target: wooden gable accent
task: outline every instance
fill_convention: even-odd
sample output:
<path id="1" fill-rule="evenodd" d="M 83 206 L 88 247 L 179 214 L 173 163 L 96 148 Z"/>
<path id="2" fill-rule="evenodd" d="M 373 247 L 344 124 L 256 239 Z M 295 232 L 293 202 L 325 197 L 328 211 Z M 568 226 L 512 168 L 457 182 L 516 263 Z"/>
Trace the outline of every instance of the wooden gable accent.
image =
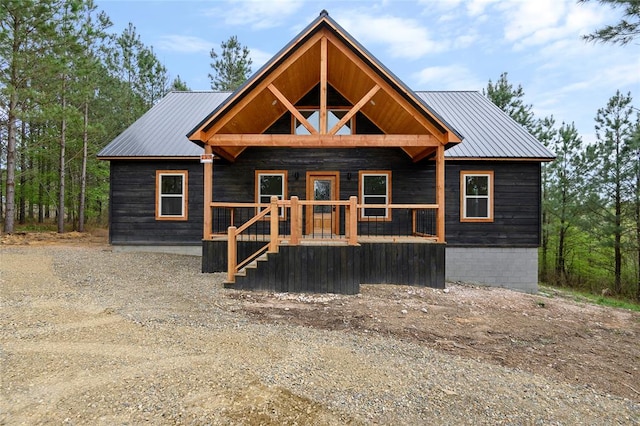
<path id="1" fill-rule="evenodd" d="M 290 146 L 303 148 L 332 147 L 401 147 L 415 162 L 436 153 L 438 146 L 460 142 L 460 138 L 391 75 L 325 15 L 321 17 L 262 69 L 189 135 L 191 140 L 210 146 L 213 152 L 232 162 L 249 146 Z M 337 130 L 358 113 L 363 114 L 385 134 L 379 135 L 337 135 Z M 296 107 L 297 102 L 318 85 L 320 89 L 319 106 L 320 125 L 317 129 L 309 123 Z M 344 117 L 333 128 L 328 128 L 328 115 L 327 94 L 329 85 L 351 104 Z M 266 130 L 286 113 L 290 113 L 309 131 L 310 135 L 278 134 L 263 134 Z"/>

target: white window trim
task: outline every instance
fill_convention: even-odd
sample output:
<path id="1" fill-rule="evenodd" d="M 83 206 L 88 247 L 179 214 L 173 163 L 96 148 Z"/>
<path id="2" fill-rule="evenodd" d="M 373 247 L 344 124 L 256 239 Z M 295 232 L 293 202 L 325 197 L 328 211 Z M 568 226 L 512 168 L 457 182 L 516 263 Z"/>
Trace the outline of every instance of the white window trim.
<path id="1" fill-rule="evenodd" d="M 364 185 L 365 177 L 370 176 L 384 176 L 386 179 L 386 193 L 384 196 L 385 200 L 384 204 L 391 204 L 391 171 L 359 171 L 359 192 L 361 204 L 366 205 L 368 197 L 377 197 L 375 198 L 383 197 L 383 195 L 368 195 L 364 194 Z M 364 220 L 369 219 L 385 220 L 386 221 L 391 220 L 391 213 L 389 208 L 385 208 L 385 216 L 370 216 L 366 215 L 366 207 L 363 207 L 360 211 L 359 218 Z"/>
<path id="2" fill-rule="evenodd" d="M 276 170 L 272 171 L 268 170 L 258 170 L 255 177 L 256 193 L 256 203 L 261 203 L 262 197 L 270 196 L 277 196 L 279 200 L 285 200 L 287 196 L 287 181 L 288 175 L 286 170 Z M 260 180 L 262 176 L 282 176 L 282 194 L 262 194 L 261 189 Z M 285 209 L 280 207 L 279 216 L 281 219 L 285 219 Z M 265 218 L 271 217 L 270 215 L 266 215 Z"/>
<path id="3" fill-rule="evenodd" d="M 493 171 L 460 171 L 461 187 L 461 222 L 493 222 L 494 206 L 494 198 L 493 194 L 494 188 L 494 175 Z M 471 176 L 488 177 L 488 195 L 467 195 L 466 191 L 467 177 L 473 177 Z M 467 211 L 467 203 L 469 199 L 487 199 L 487 216 L 468 216 Z"/>
<path id="4" fill-rule="evenodd" d="M 184 170 L 156 170 L 156 220 L 188 220 L 188 171 Z M 182 179 L 182 190 L 181 194 L 162 194 L 162 178 L 169 176 L 180 176 Z M 168 198 L 179 198 L 182 200 L 181 205 L 181 214 L 177 215 L 168 215 L 162 213 L 162 206 L 163 200 Z"/>

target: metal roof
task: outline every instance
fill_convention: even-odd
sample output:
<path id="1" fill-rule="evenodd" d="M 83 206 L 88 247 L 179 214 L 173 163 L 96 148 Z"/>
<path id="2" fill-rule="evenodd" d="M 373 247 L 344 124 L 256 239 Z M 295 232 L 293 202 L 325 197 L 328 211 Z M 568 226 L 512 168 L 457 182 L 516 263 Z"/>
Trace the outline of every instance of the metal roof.
<path id="1" fill-rule="evenodd" d="M 531 159 L 550 160 L 556 157 L 523 127 L 478 92 L 472 91 L 419 91 L 415 93 L 418 97 L 464 137 L 463 141 L 448 149 L 444 155 L 449 158 L 478 158 Z M 231 94 L 227 92 L 171 92 L 98 153 L 98 157 L 107 159 L 114 157 L 196 157 L 203 153 L 203 149 L 186 136 L 200 121 L 218 107 Z"/>
<path id="2" fill-rule="evenodd" d="M 445 151 L 445 156 L 449 158 L 513 158 L 551 160 L 556 156 L 543 145 L 521 125 L 515 121 L 483 95 L 476 91 L 421 91 L 415 92 L 424 102 L 428 104 L 464 136 L 464 140 Z"/>
<path id="3" fill-rule="evenodd" d="M 170 92 L 148 111 L 97 154 L 98 158 L 111 157 L 198 157 L 204 152 L 203 148 L 190 141 L 186 136 L 187 132 L 219 105 L 229 96 L 229 92 L 199 92 Z"/>

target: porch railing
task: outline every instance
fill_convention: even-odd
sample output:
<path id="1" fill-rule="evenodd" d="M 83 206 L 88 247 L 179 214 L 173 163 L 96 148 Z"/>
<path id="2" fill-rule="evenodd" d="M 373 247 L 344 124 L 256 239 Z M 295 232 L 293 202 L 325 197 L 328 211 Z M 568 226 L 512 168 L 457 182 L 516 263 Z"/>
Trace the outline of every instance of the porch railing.
<path id="1" fill-rule="evenodd" d="M 346 200 L 319 201 L 311 200 L 300 200 L 295 196 L 288 200 L 281 200 L 272 196 L 270 204 L 258 203 L 237 203 L 215 202 L 210 203 L 212 223 L 210 232 L 204 239 L 213 239 L 217 237 L 226 237 L 228 246 L 228 282 L 234 282 L 236 273 L 261 255 L 266 252 L 276 253 L 280 244 L 294 245 L 329 241 L 357 246 L 359 241 L 374 240 L 397 241 L 409 237 L 441 241 L 445 237 L 438 235 L 437 213 L 439 206 L 435 204 L 358 204 L 356 196 Z M 238 241 L 251 241 L 266 242 L 257 251 L 244 259 L 238 259 Z"/>

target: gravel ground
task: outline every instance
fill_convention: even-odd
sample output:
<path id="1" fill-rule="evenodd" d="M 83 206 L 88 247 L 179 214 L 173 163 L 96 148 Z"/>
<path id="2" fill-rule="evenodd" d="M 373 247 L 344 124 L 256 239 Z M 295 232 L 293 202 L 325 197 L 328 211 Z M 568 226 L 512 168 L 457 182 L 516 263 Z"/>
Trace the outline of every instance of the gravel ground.
<path id="1" fill-rule="evenodd" d="M 587 386 L 564 383 L 539 375 L 445 353 L 392 337 L 318 329 L 282 323 L 262 323 L 243 313 L 241 300 L 222 288 L 223 274 L 201 274 L 199 257 L 138 253 L 114 253 L 105 245 L 78 247 L 48 246 L 26 247 L 0 247 L 1 324 L 0 339 L 1 384 L 0 424 L 254 424 L 274 425 L 291 424 L 519 424 L 640 424 L 640 404 Z"/>

